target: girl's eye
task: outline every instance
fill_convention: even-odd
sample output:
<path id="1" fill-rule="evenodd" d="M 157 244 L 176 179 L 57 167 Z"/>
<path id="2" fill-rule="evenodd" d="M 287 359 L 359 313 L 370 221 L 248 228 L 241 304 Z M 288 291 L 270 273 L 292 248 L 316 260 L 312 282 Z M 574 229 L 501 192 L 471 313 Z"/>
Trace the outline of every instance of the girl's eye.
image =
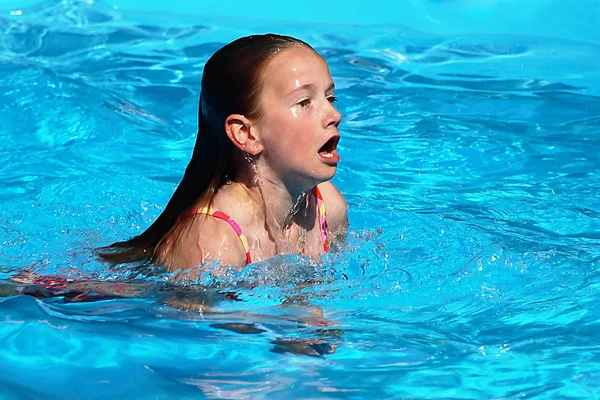
<path id="1" fill-rule="evenodd" d="M 304 108 L 310 105 L 310 99 L 305 99 L 301 101 L 297 104 Z"/>
<path id="2" fill-rule="evenodd" d="M 338 98 L 334 96 L 331 96 L 327 98 L 330 103 L 333 104 L 338 101 Z"/>

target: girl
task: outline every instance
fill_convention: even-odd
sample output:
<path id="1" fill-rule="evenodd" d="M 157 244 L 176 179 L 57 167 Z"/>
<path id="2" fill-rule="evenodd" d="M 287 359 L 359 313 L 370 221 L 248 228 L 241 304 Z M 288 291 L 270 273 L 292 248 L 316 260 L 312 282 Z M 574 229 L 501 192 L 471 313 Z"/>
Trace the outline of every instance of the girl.
<path id="1" fill-rule="evenodd" d="M 215 260 L 224 265 L 239 269 L 252 262 L 260 261 L 277 255 L 295 253 L 318 259 L 347 228 L 347 207 L 343 196 L 329 181 L 336 172 L 339 156 L 336 149 L 340 137 L 338 129 L 341 116 L 334 106 L 334 85 L 327 65 L 323 58 L 307 44 L 291 37 L 268 34 L 240 38 L 220 49 L 206 63 L 203 74 L 198 116 L 199 124 L 194 151 L 181 182 L 163 212 L 149 228 L 137 237 L 99 249 L 98 253 L 102 259 L 117 263 L 148 261 L 164 265 L 170 270 L 192 268 Z"/>

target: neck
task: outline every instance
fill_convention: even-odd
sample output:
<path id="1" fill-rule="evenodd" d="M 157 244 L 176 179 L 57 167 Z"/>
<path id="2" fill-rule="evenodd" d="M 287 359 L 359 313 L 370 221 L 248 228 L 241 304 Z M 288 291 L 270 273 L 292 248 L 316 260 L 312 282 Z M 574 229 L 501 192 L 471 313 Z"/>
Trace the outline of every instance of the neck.
<path id="1" fill-rule="evenodd" d="M 311 224 L 314 220 L 310 214 L 311 207 L 309 207 L 310 199 L 310 191 L 313 187 L 305 187 L 299 186 L 291 187 L 286 185 L 282 182 L 275 179 L 271 179 L 267 174 L 262 174 L 253 168 L 249 168 L 236 179 L 237 183 L 241 184 L 251 199 L 258 204 L 264 204 L 265 221 L 271 229 L 275 228 L 276 231 L 281 231 L 291 226 L 294 221 L 299 225 Z"/>

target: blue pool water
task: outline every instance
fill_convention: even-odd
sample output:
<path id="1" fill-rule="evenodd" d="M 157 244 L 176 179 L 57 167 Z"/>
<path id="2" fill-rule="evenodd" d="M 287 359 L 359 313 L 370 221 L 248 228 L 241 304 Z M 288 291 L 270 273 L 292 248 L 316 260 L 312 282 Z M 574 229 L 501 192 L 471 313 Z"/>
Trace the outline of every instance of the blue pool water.
<path id="1" fill-rule="evenodd" d="M 466 9 L 466 1 L 412 1 L 414 18 L 403 16 L 398 24 L 369 20 L 366 25 L 328 23 L 324 18 L 306 22 L 220 18 L 218 11 L 202 17 L 188 13 L 170 13 L 67 0 L 7 7 L 0 15 L 0 313 L 0 398 L 328 398 L 596 398 L 600 396 L 600 38 L 593 1 L 585 11 L 557 2 L 529 12 L 527 21 L 546 17 L 535 26 L 505 28 L 483 7 Z M 203 63 L 221 45 L 241 35 L 267 31 L 291 34 L 310 42 L 330 63 L 342 115 L 341 167 L 335 181 L 349 202 L 351 227 L 347 249 L 318 263 L 292 257 L 276 258 L 216 280 L 204 276 L 196 285 L 171 284 L 161 272 L 109 267 L 94 260 L 90 249 L 137 234 L 158 216 L 180 179 L 194 144 L 197 98 Z M 67 296 L 15 296 L 12 278 L 26 270 L 67 276 L 82 281 L 128 282 L 128 296 L 85 301 Z M 438 22 L 444 17 L 423 12 L 437 7 L 480 13 L 475 26 Z M 560 3 L 565 13 L 581 12 L 577 21 L 558 28 L 561 13 L 547 14 Z M 209 304 L 211 312 L 181 311 L 181 305 Z M 511 14 L 494 1 L 501 19 Z"/>

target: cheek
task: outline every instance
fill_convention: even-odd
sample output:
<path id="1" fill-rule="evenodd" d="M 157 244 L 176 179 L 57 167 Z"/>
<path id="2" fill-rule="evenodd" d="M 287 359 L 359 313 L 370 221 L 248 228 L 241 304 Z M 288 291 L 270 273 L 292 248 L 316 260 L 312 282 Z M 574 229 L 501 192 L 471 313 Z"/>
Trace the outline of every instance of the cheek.
<path id="1" fill-rule="evenodd" d="M 313 144 L 314 137 L 312 135 L 314 129 L 308 120 L 303 118 L 288 111 L 287 113 L 282 113 L 278 115 L 272 115 L 269 119 L 266 124 L 267 129 L 265 137 L 265 143 L 268 148 L 278 151 L 280 153 L 287 153 L 292 157 L 299 153 L 305 153 Z"/>
<path id="2" fill-rule="evenodd" d="M 308 110 L 296 108 L 287 108 L 279 104 L 272 103 L 266 108 L 267 112 L 263 121 L 264 143 L 270 159 L 279 165 L 291 164 L 297 167 L 305 166 L 307 162 L 311 162 L 312 158 L 316 153 L 316 148 L 319 144 L 320 121 L 323 110 Z"/>
<path id="3" fill-rule="evenodd" d="M 297 123 L 288 126 L 288 129 L 281 131 L 281 143 L 286 148 L 290 158 L 295 159 L 305 159 L 310 151 L 311 153 L 314 146 L 314 136 L 311 135 L 312 129 L 307 124 Z"/>

